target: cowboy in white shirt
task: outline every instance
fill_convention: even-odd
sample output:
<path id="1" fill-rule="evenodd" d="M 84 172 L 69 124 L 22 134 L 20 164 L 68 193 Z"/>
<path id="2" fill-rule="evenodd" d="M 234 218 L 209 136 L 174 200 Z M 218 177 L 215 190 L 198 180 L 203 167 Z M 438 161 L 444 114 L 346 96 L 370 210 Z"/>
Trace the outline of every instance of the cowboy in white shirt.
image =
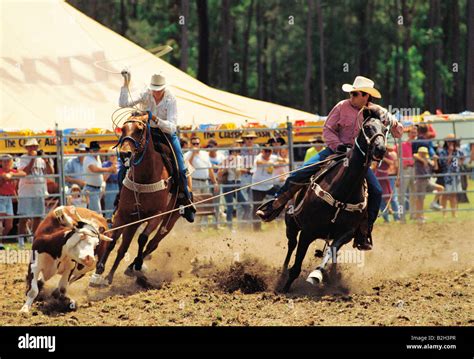
<path id="1" fill-rule="evenodd" d="M 129 87 L 131 75 L 128 71 L 121 71 L 124 78 L 124 84 L 121 89 L 119 103 L 119 107 L 130 107 L 138 105 L 141 110 L 145 111 L 149 111 L 154 115 L 156 119 L 150 122 L 152 138 L 156 136 L 158 128 L 166 135 L 170 142 L 176 155 L 179 169 L 179 179 L 185 195 L 186 196 L 184 204 L 192 203 L 192 195 L 188 188 L 187 178 L 186 177 L 187 171 L 182 152 L 179 139 L 176 133 L 178 118 L 177 105 L 175 97 L 166 86 L 166 80 L 163 74 L 156 74 L 152 76 L 150 84 L 135 100 L 129 100 Z M 183 215 L 189 222 L 193 222 L 196 209 L 194 206 L 186 207 Z"/>

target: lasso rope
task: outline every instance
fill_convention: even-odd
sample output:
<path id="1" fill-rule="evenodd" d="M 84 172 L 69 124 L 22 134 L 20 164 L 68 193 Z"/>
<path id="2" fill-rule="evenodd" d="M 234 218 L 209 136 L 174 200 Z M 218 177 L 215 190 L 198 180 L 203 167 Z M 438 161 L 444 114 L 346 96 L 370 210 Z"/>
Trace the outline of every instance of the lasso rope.
<path id="1" fill-rule="evenodd" d="M 285 176 L 289 174 L 297 172 L 302 170 L 308 168 L 322 164 L 332 160 L 332 158 L 329 158 L 322 161 L 314 163 L 280 174 L 267 179 L 252 183 L 230 191 L 217 195 L 183 206 L 164 212 L 142 219 L 120 226 L 107 230 L 103 233 L 111 232 L 150 220 L 156 218 L 172 213 L 182 210 L 185 208 L 189 207 L 213 200 L 227 195 L 233 193 L 264 183 L 275 180 L 277 178 Z"/>

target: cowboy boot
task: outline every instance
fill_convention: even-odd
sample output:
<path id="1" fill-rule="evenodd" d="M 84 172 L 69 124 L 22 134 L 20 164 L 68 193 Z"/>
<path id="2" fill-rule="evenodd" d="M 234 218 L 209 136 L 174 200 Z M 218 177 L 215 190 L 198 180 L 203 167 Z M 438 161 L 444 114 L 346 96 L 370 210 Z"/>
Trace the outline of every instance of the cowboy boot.
<path id="1" fill-rule="evenodd" d="M 279 216 L 282 211 L 289 200 L 291 200 L 298 191 L 306 185 L 304 184 L 295 184 L 290 182 L 288 190 L 282 193 L 275 198 L 266 202 L 257 208 L 256 215 L 260 217 L 264 222 L 269 222 Z"/>
<path id="2" fill-rule="evenodd" d="M 355 234 L 353 246 L 355 248 L 362 251 L 367 251 L 372 249 L 373 245 L 372 237 L 373 223 L 367 223 L 367 226 L 361 225 L 357 230 Z"/>

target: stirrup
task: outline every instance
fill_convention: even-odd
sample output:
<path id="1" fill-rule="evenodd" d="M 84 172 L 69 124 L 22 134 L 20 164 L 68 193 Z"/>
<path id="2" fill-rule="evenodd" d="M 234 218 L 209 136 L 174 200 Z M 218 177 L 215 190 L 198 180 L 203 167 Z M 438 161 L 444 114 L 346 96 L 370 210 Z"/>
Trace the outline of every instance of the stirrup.
<path id="1" fill-rule="evenodd" d="M 277 208 L 273 208 L 273 204 L 276 200 L 277 199 L 272 199 L 264 203 L 257 208 L 256 214 L 261 220 L 265 222 L 269 222 L 273 220 L 278 217 L 285 207 L 284 205 L 281 206 Z"/>
<path id="2" fill-rule="evenodd" d="M 372 249 L 373 247 L 373 243 L 371 234 L 371 230 L 370 229 L 368 234 L 367 232 L 367 236 L 359 232 L 354 239 L 353 247 L 356 248 L 361 251 L 368 251 Z"/>

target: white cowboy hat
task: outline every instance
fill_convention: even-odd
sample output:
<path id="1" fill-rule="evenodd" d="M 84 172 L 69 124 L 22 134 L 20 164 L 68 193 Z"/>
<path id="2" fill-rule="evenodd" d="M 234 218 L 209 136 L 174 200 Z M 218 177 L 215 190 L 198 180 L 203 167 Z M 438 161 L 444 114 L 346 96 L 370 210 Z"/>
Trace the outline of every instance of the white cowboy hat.
<path id="1" fill-rule="evenodd" d="M 39 145 L 38 141 L 34 138 L 29 138 L 31 139 L 28 139 L 24 145 L 24 147 L 33 146 L 39 146 Z"/>
<path id="2" fill-rule="evenodd" d="M 150 90 L 159 91 L 165 88 L 166 86 L 166 79 L 164 75 L 162 74 L 154 74 L 151 78 L 151 80 L 149 86 L 148 86 Z"/>
<path id="3" fill-rule="evenodd" d="M 371 95 L 372 97 L 377 98 L 381 98 L 381 94 L 378 90 L 374 88 L 374 82 L 371 80 L 365 77 L 361 76 L 357 76 L 355 79 L 353 84 L 344 84 L 342 87 L 343 92 L 361 91 L 365 92 Z"/>

